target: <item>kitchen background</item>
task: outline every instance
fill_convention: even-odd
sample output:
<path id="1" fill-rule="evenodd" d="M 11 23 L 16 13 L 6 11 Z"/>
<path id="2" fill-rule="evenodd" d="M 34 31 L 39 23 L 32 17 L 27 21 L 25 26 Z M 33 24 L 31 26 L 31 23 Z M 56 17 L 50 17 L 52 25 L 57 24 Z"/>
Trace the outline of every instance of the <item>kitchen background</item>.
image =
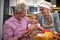
<path id="1" fill-rule="evenodd" d="M 11 17 L 12 14 L 13 16 L 14 7 L 18 4 L 24 2 L 27 6 L 27 11 L 26 15 L 29 16 L 33 13 L 36 13 L 40 15 L 39 9 L 38 6 L 41 1 L 47 1 L 52 3 L 53 5 L 52 10 L 50 11 L 59 13 L 59 17 L 60 15 L 60 0 L 0 0 L 0 40 L 2 39 L 2 31 L 3 33 L 2 28 L 4 21 L 10 17 Z"/>

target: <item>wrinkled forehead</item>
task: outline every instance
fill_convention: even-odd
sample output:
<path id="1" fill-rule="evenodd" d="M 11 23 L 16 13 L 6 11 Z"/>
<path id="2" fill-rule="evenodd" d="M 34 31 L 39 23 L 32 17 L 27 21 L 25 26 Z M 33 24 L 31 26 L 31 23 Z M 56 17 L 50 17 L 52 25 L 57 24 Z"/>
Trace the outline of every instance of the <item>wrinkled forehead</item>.
<path id="1" fill-rule="evenodd" d="M 15 11 L 15 13 L 24 14 L 22 13 L 28 10 L 26 9 L 24 9 L 24 10 L 20 12 L 21 11 Z"/>

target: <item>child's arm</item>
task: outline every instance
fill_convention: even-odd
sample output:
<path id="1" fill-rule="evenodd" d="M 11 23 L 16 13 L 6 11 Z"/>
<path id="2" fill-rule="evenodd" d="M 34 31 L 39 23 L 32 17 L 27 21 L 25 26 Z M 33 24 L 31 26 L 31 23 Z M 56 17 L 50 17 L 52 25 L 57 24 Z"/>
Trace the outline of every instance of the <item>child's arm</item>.
<path id="1" fill-rule="evenodd" d="M 29 23 L 28 28 L 23 34 L 23 35 L 27 36 L 31 34 L 33 30 L 30 24 Z"/>
<path id="2" fill-rule="evenodd" d="M 37 28 L 41 30 L 44 31 L 44 28 L 39 25 L 41 24 L 36 25 L 39 27 Z"/>
<path id="3" fill-rule="evenodd" d="M 25 32 L 27 33 L 34 30 L 35 29 L 37 28 L 35 26 L 37 25 L 30 25 L 29 23 L 28 28 L 29 29 Z"/>

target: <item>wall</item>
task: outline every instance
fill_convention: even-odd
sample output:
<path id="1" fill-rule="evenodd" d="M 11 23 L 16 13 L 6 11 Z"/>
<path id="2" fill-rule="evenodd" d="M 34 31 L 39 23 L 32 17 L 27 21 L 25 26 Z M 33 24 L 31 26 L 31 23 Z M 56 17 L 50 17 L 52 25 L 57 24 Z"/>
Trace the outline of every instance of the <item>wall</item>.
<path id="1" fill-rule="evenodd" d="M 9 6 L 16 6 L 16 0 L 10 0 L 9 2 Z"/>
<path id="2" fill-rule="evenodd" d="M 4 0 L 0 0 L 0 40 L 2 40 L 2 30 L 3 18 L 3 10 L 4 4 Z"/>
<path id="3" fill-rule="evenodd" d="M 51 3 L 54 5 L 56 5 L 56 0 L 51 0 Z"/>
<path id="4" fill-rule="evenodd" d="M 15 6 L 15 5 L 23 2 L 27 4 L 27 5 L 38 4 L 42 1 L 45 1 L 43 0 L 17 0 L 19 1 L 15 0 L 10 0 L 10 6 Z"/>

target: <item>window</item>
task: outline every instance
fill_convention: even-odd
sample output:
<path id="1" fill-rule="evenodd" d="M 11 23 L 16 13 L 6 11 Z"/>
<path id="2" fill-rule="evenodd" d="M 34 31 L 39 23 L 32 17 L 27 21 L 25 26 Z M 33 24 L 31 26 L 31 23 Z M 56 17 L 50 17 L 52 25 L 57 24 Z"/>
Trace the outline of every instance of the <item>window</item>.
<path id="1" fill-rule="evenodd" d="M 39 8 L 37 7 L 30 6 L 28 9 L 28 13 L 31 13 L 29 14 L 34 13 L 39 13 Z"/>

